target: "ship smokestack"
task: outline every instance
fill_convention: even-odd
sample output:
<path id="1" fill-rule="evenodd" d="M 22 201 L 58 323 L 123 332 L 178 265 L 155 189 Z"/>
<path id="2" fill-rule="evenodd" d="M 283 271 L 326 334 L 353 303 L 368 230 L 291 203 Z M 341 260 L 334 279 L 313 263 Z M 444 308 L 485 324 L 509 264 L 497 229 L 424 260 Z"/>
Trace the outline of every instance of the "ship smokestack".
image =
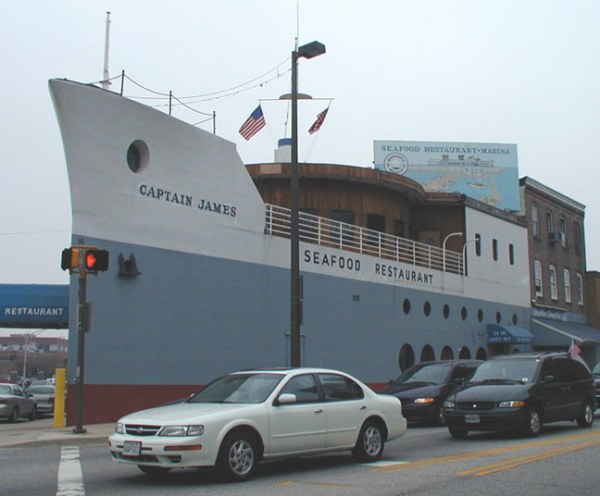
<path id="1" fill-rule="evenodd" d="M 274 163 L 291 163 L 291 150 L 292 138 L 283 138 L 278 140 L 278 148 L 274 150 Z"/>

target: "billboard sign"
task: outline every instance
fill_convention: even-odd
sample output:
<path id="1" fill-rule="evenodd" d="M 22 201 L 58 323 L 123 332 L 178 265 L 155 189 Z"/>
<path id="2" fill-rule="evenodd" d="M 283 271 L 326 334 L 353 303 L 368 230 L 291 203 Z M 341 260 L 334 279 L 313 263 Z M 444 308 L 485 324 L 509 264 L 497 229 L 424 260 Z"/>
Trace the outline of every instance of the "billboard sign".
<path id="1" fill-rule="evenodd" d="M 439 192 L 460 193 L 498 208 L 506 210 L 516 211 L 520 210 L 520 203 L 517 148 L 514 144 L 431 142 L 412 141 L 374 141 L 374 158 L 375 168 L 405 176 L 421 184 L 426 191 Z"/>

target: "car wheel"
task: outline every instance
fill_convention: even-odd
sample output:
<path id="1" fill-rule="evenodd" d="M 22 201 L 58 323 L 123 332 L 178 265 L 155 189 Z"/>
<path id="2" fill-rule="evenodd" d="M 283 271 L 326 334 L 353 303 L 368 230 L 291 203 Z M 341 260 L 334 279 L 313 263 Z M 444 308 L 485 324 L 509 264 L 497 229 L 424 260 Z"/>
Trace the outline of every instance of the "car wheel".
<path id="1" fill-rule="evenodd" d="M 381 457 L 384 450 L 385 437 L 380 423 L 375 421 L 368 421 L 362 427 L 355 446 L 352 452 L 357 460 L 368 463 L 375 461 Z"/>
<path id="2" fill-rule="evenodd" d="M 528 410 L 525 421 L 524 430 L 525 434 L 529 437 L 536 437 L 540 434 L 542 427 L 542 418 L 540 412 L 538 408 L 533 406 Z"/>
<path id="3" fill-rule="evenodd" d="M 8 422 L 13 423 L 17 422 L 19 417 L 18 408 L 16 405 L 8 418 Z"/>
<path id="4" fill-rule="evenodd" d="M 584 404 L 581 414 L 576 418 L 577 426 L 583 428 L 588 428 L 592 426 L 594 418 L 594 413 L 592 405 L 588 400 Z"/>
<path id="5" fill-rule="evenodd" d="M 28 418 L 28 420 L 32 421 L 36 419 L 38 415 L 37 412 L 37 407 L 34 405 Z"/>
<path id="6" fill-rule="evenodd" d="M 172 469 L 165 467 L 155 466 L 141 465 L 137 465 L 140 471 L 147 475 L 158 475 L 166 473 L 170 471 Z"/>
<path id="7" fill-rule="evenodd" d="M 258 454 L 255 439 L 249 434 L 242 432 L 236 433 L 234 432 L 226 437 L 223 442 L 219 451 L 217 462 L 217 469 L 224 478 L 232 482 L 238 482 L 246 480 L 251 476 L 256 467 Z"/>
<path id="8" fill-rule="evenodd" d="M 448 427 L 449 432 L 452 437 L 458 439 L 463 439 L 467 437 L 468 431 L 468 429 L 459 427 Z"/>

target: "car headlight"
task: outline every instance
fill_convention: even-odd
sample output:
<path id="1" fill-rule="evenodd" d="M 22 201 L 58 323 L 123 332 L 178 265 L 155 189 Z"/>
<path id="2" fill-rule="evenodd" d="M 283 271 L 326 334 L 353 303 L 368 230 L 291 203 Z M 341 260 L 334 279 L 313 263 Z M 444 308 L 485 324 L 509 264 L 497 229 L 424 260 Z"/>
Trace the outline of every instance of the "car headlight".
<path id="1" fill-rule="evenodd" d="M 117 423 L 115 427 L 115 433 L 121 434 L 125 434 L 125 425 L 122 423 Z"/>
<path id="2" fill-rule="evenodd" d="M 502 408 L 520 408 L 525 406 L 525 401 L 519 400 L 512 400 L 510 401 L 503 401 L 499 403 L 499 407 Z"/>
<path id="3" fill-rule="evenodd" d="M 204 425 L 174 425 L 172 426 L 166 426 L 161 429 L 159 436 L 173 437 L 194 436 L 201 436 L 204 432 Z"/>
<path id="4" fill-rule="evenodd" d="M 455 407 L 455 402 L 453 401 L 444 401 L 443 406 L 444 408 L 449 409 L 454 409 Z"/>
<path id="5" fill-rule="evenodd" d="M 436 403 L 435 402 L 435 398 L 430 397 L 427 397 L 423 398 L 416 398 L 414 401 L 415 404 L 419 404 L 423 405 Z"/>

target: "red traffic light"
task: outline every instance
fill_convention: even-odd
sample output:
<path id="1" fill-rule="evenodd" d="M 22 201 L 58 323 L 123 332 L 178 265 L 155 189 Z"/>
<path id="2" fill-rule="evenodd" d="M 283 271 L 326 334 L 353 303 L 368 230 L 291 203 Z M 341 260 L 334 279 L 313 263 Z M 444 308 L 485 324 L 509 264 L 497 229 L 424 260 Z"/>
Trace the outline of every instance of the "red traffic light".
<path id="1" fill-rule="evenodd" d="M 85 253 L 84 265 L 87 272 L 93 272 L 104 271 L 108 270 L 109 260 L 109 252 L 106 250 L 92 249 L 88 249 Z"/>

